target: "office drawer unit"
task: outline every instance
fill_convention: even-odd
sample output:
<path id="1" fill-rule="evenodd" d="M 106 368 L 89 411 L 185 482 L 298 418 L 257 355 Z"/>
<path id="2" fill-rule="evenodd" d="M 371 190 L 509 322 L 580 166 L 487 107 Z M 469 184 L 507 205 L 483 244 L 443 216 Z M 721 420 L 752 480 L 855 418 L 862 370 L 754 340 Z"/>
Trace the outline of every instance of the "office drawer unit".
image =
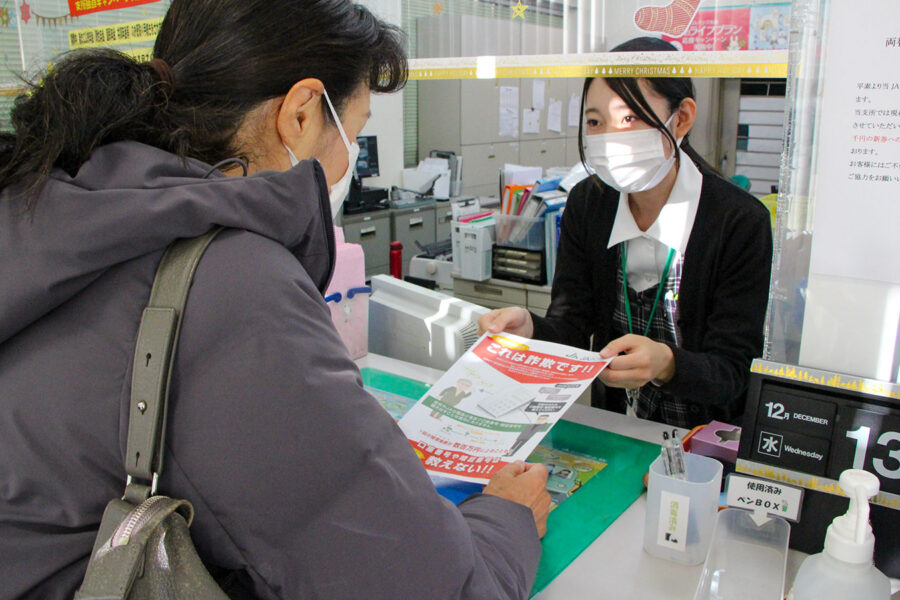
<path id="1" fill-rule="evenodd" d="M 525 306 L 527 302 L 527 294 L 523 285 L 506 285 L 507 282 L 498 282 L 494 280 L 479 282 L 457 278 L 454 281 L 454 295 L 462 295 L 479 299 L 478 304 L 488 306 L 487 302 L 492 302 L 492 307 L 515 306 Z"/>
<path id="2" fill-rule="evenodd" d="M 499 189 L 498 182 L 475 185 L 468 185 L 465 187 L 466 195 L 479 197 L 483 200 L 489 197 L 493 197 L 494 201 L 499 202 Z"/>
<path id="3" fill-rule="evenodd" d="M 391 240 L 401 242 L 403 246 L 402 257 L 402 273 L 405 277 L 408 273 L 408 264 L 410 259 L 420 252 L 415 242 L 417 241 L 423 245 L 435 243 L 435 203 L 432 202 L 412 207 L 391 210 Z"/>
<path id="4" fill-rule="evenodd" d="M 500 170 L 505 163 L 519 164 L 519 142 L 505 142 L 500 143 L 469 145 L 462 146 L 463 168 L 463 188 L 468 195 L 471 186 L 492 185 L 497 187 Z"/>
<path id="5" fill-rule="evenodd" d="M 352 215 L 343 215 L 343 229 L 346 242 L 362 245 L 365 257 L 365 275 L 367 279 L 376 274 L 385 274 L 389 272 L 389 246 L 391 239 L 391 215 L 389 210 L 382 210 Z"/>
<path id="6" fill-rule="evenodd" d="M 438 242 L 444 240 L 450 239 L 451 235 L 451 230 L 452 212 L 449 202 L 438 202 L 435 207 L 435 241 Z"/>
<path id="7" fill-rule="evenodd" d="M 550 302 L 550 286 L 541 286 L 510 281 L 493 279 L 482 282 L 471 281 L 459 278 L 453 278 L 453 296 L 491 309 L 509 306 L 521 306 L 541 316 L 545 315 Z"/>
<path id="8" fill-rule="evenodd" d="M 550 167 L 562 167 L 567 166 L 566 155 L 566 142 L 565 138 L 558 138 L 556 139 L 550 139 L 522 141 L 519 145 L 520 147 L 520 164 L 534 166 L 540 166 L 546 169 Z"/>

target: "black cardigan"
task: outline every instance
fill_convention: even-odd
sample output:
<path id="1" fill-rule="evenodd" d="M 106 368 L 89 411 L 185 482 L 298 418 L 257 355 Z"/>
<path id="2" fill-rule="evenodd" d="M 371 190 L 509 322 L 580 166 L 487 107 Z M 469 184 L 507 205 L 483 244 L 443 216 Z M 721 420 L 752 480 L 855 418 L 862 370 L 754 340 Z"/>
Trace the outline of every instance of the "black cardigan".
<path id="1" fill-rule="evenodd" d="M 772 235 L 768 211 L 757 199 L 699 164 L 703 179 L 699 205 L 685 252 L 678 304 L 678 323 L 682 336 L 682 347 L 672 347 L 675 361 L 675 376 L 659 389 L 686 400 L 695 426 L 713 419 L 731 421 L 739 419 L 743 409 L 751 359 L 761 356 L 772 258 Z M 610 332 L 617 294 L 618 249 L 606 249 L 618 206 L 619 192 L 604 185 L 602 190 L 590 177 L 571 190 L 563 217 L 550 307 L 545 318 L 533 315 L 536 338 L 587 348 L 593 334 L 592 348 L 599 351 L 612 339 Z M 623 390 L 606 387 L 597 381 L 592 392 L 592 405 L 624 413 L 625 399 Z"/>

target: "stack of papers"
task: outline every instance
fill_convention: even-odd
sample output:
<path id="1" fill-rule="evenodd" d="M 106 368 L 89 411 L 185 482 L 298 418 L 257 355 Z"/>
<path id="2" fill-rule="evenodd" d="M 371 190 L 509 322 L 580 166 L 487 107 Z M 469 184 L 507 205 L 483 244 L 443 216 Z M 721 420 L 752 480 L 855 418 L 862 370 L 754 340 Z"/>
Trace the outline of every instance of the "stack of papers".
<path id="1" fill-rule="evenodd" d="M 527 459 L 545 435 L 612 359 L 601 358 L 599 354 L 567 346 L 524 338 L 507 333 L 483 335 L 399 421 L 399 425 L 412 444 L 427 470 L 434 474 L 464 481 L 486 483 L 497 471 L 510 462 Z"/>
<path id="2" fill-rule="evenodd" d="M 429 157 L 419 162 L 418 167 L 403 169 L 403 188 L 425 195 L 433 187 L 433 197 L 438 198 L 450 198 L 450 183 L 451 171 L 448 159 L 442 158 Z"/>

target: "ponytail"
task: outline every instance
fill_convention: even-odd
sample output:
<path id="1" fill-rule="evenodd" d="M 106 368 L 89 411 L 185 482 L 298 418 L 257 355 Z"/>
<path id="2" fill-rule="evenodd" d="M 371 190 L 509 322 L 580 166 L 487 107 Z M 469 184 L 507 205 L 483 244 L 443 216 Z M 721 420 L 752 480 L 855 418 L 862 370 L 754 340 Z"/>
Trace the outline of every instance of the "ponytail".
<path id="1" fill-rule="evenodd" d="M 179 147 L 178 135 L 168 135 L 168 128 L 159 123 L 169 98 L 164 84 L 160 82 L 154 69 L 114 50 L 99 49 L 72 52 L 55 64 L 39 83 L 32 85 L 30 91 L 16 99 L 10 117 L 16 135 L 4 135 L 2 153 L 3 165 L 0 169 L 0 189 L 16 184 L 22 186 L 28 209 L 32 207 L 38 193 L 55 165 L 73 177 L 98 146 L 127 139 L 138 141 L 174 151 Z"/>

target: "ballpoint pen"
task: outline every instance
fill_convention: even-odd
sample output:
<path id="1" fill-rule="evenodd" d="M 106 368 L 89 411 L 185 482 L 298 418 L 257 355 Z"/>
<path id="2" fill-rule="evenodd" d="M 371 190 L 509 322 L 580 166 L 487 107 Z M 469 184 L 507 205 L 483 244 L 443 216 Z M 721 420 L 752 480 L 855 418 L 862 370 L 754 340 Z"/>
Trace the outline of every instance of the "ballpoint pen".
<path id="1" fill-rule="evenodd" d="M 677 430 L 673 430 L 671 437 L 668 432 L 663 432 L 663 441 L 661 449 L 661 455 L 666 474 L 667 475 L 676 479 L 685 479 L 685 473 L 684 452 L 682 444 L 677 435 Z"/>

